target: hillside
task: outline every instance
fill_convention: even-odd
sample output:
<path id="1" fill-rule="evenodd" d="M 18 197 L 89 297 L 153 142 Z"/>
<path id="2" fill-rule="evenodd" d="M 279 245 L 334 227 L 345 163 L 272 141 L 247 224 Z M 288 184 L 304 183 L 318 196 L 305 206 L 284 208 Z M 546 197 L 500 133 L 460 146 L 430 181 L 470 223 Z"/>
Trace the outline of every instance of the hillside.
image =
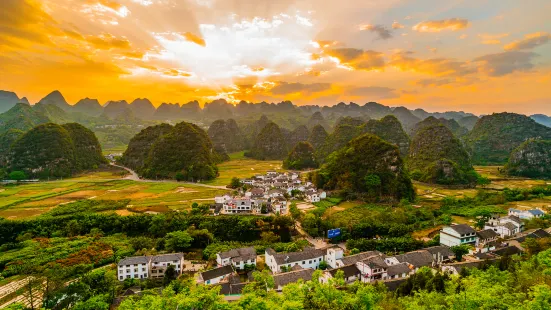
<path id="1" fill-rule="evenodd" d="M 470 131 L 471 130 L 472 130 L 478 121 L 480 119 L 476 116 L 466 116 L 457 120 L 458 124 L 463 127 L 464 127 Z"/>
<path id="2" fill-rule="evenodd" d="M 542 178 L 551 179 L 551 140 L 532 140 L 532 139 L 523 143 L 518 147 L 512 151 L 508 161 L 504 168 L 505 173 L 510 175 L 534 178 Z"/>
<path id="3" fill-rule="evenodd" d="M 417 123 L 421 121 L 421 119 L 413 114 L 411 111 L 404 107 L 397 107 L 392 111 L 392 115 L 396 116 L 396 118 L 401 122 L 402 126 L 406 132 L 410 132 L 414 125 Z"/>
<path id="4" fill-rule="evenodd" d="M 551 140 L 551 128 L 545 126 L 537 123 L 532 119 L 526 116 L 512 113 L 495 113 L 495 114 L 484 116 L 478 121 L 473 129 L 465 138 L 465 142 L 470 152 L 472 152 L 472 160 L 475 165 L 501 165 L 506 163 L 511 151 L 527 140 L 532 139 L 536 139 Z"/>
<path id="5" fill-rule="evenodd" d="M 400 152 L 404 157 L 408 153 L 410 140 L 407 134 L 403 129 L 401 124 L 395 116 L 391 115 L 387 115 L 380 120 L 369 120 L 366 125 L 364 132 L 373 134 L 377 136 L 386 141 L 398 146 Z"/>
<path id="6" fill-rule="evenodd" d="M 398 201 L 405 198 L 413 201 L 415 194 L 413 186 L 406 170 L 398 148 L 374 135 L 365 134 L 346 144 L 344 148 L 332 154 L 321 168 L 314 176 L 314 181 L 318 187 L 330 190 L 340 190 L 346 195 L 350 193 L 357 193 L 365 199 L 370 200 Z"/>
<path id="7" fill-rule="evenodd" d="M 64 110 L 69 110 L 71 107 L 60 92 L 56 90 L 52 92 L 45 97 L 41 99 L 38 103 L 43 104 L 49 104 L 54 105 Z"/>
<path id="8" fill-rule="evenodd" d="M 13 107 L 18 103 L 22 103 L 29 104 L 28 100 L 25 98 L 18 98 L 17 94 L 13 92 L 5 91 L 0 90 L 0 113 L 3 113 L 7 111 Z"/>
<path id="9" fill-rule="evenodd" d="M 154 114 L 153 118 L 161 120 L 170 120 L 179 119 L 181 116 L 181 109 L 179 105 L 180 104 L 174 103 L 176 104 L 168 103 L 162 103 L 157 109 Z"/>
<path id="10" fill-rule="evenodd" d="M 455 137 L 451 131 L 437 120 L 426 120 L 439 123 L 430 125 L 419 128 L 412 140 L 409 151 L 407 163 L 413 178 L 422 182 L 448 185 L 457 184 L 475 184 L 476 180 L 476 175 L 471 164 L 469 156 L 459 140 Z"/>
<path id="11" fill-rule="evenodd" d="M 291 149 L 298 143 L 302 141 L 307 141 L 310 135 L 310 132 L 307 127 L 308 126 L 302 125 L 296 128 L 287 135 L 287 138 L 288 148 Z"/>
<path id="12" fill-rule="evenodd" d="M 433 116 L 429 116 L 422 121 L 414 125 L 411 130 L 410 134 L 413 138 L 417 132 L 426 127 L 431 126 L 437 125 L 441 124 L 447 127 L 457 138 L 461 138 L 468 134 L 468 129 L 460 125 L 457 121 L 453 119 L 437 118 Z"/>
<path id="13" fill-rule="evenodd" d="M 247 156 L 253 158 L 261 160 L 267 160 L 284 159 L 288 151 L 287 146 L 287 142 L 279 126 L 272 122 L 268 122 L 256 137 L 254 140 L 253 146 L 250 151 L 246 153 Z"/>
<path id="14" fill-rule="evenodd" d="M 32 106 L 22 103 L 18 103 L 8 111 L 4 113 L 0 114 L 0 134 L 7 131 L 11 129 L 17 129 L 22 131 L 26 131 L 40 124 L 50 122 L 49 118 L 35 110 Z"/>
<path id="15" fill-rule="evenodd" d="M 316 151 L 316 156 L 322 163 L 326 158 L 327 156 L 345 146 L 348 142 L 362 134 L 364 130 L 364 126 L 356 126 L 353 124 L 359 124 L 364 123 L 350 118 L 348 119 L 342 119 L 331 134 L 329 134 L 325 141 Z"/>
<path id="16" fill-rule="evenodd" d="M 84 99 L 79 100 L 72 108 L 73 111 L 82 113 L 87 115 L 94 116 L 98 116 L 103 112 L 103 108 L 97 99 L 84 98 Z"/>
<path id="17" fill-rule="evenodd" d="M 142 130 L 131 139 L 120 161 L 124 165 L 136 171 L 142 171 L 146 160 L 149 154 L 151 148 L 157 139 L 161 136 L 170 132 L 173 128 L 170 124 L 162 124 L 148 127 Z"/>
<path id="18" fill-rule="evenodd" d="M 24 170 L 28 176 L 44 178 L 49 177 L 67 177 L 85 169 L 93 168 L 106 162 L 101 153 L 101 148 L 94 134 L 89 130 L 78 124 L 66 124 L 62 126 L 51 123 L 46 123 L 33 128 L 25 133 L 17 140 L 12 145 L 9 152 L 9 166 L 10 170 Z"/>
<path id="19" fill-rule="evenodd" d="M 328 136 L 328 134 L 324 127 L 320 124 L 314 126 L 308 139 L 308 141 L 314 148 L 316 150 L 322 146 L 325 142 Z"/>
<path id="20" fill-rule="evenodd" d="M 123 116 L 133 115 L 133 113 L 128 103 L 124 100 L 119 100 L 121 101 L 108 101 L 104 107 L 101 117 L 106 117 L 112 119 L 114 119 L 118 117 Z"/>
<path id="21" fill-rule="evenodd" d="M 286 158 L 283 163 L 283 167 L 286 169 L 299 170 L 319 168 L 319 164 L 315 158 L 314 149 L 310 142 L 302 141 L 297 143 Z"/>
<path id="22" fill-rule="evenodd" d="M 234 119 L 222 120 L 213 121 L 208 130 L 208 135 L 211 140 L 214 147 L 219 153 L 231 153 L 241 151 L 246 148 L 246 143 L 244 135 Z"/>
<path id="23" fill-rule="evenodd" d="M 153 105 L 149 99 L 145 98 L 138 98 L 136 99 L 130 103 L 130 108 L 133 112 L 136 117 L 143 119 L 151 119 L 156 111 L 155 107 Z"/>
<path id="24" fill-rule="evenodd" d="M 538 123 L 545 126 L 550 127 L 551 127 L 551 117 L 546 115 L 540 114 L 537 114 L 529 116 Z"/>
<path id="25" fill-rule="evenodd" d="M 202 180 L 209 180 L 215 178 L 218 173 L 216 163 L 218 159 L 215 152 L 213 152 L 213 145 L 205 131 L 193 124 L 185 122 L 181 122 L 176 125 L 166 134 L 159 136 L 151 146 L 146 160 L 142 168 L 138 173 L 147 178 L 175 178 L 181 180 L 195 181 Z"/>
<path id="26" fill-rule="evenodd" d="M 320 125 L 324 127 L 326 129 L 330 128 L 330 127 L 328 123 L 325 119 L 322 113 L 318 111 L 315 111 L 310 117 L 306 126 L 311 130 L 318 125 Z"/>

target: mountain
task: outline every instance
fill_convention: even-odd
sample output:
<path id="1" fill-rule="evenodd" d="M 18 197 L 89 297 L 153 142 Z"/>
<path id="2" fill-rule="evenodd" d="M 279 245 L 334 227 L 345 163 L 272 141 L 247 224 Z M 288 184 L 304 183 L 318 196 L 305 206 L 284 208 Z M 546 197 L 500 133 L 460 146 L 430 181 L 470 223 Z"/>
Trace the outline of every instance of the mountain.
<path id="1" fill-rule="evenodd" d="M 55 105 L 62 109 L 66 111 L 70 109 L 71 107 L 67 102 L 63 96 L 59 91 L 55 90 L 49 94 L 45 97 L 41 99 L 38 103 L 43 104 L 48 104 Z"/>
<path id="2" fill-rule="evenodd" d="M 503 170 L 509 175 L 536 178 L 542 178 L 551 179 L 551 140 L 539 140 L 531 139 L 526 141 L 512 151 L 508 161 Z"/>
<path id="3" fill-rule="evenodd" d="M 210 126 L 207 132 L 209 137 L 211 140 L 214 147 L 217 152 L 226 154 L 241 151 L 246 148 L 246 141 L 244 136 L 241 130 L 234 119 L 230 119 L 226 120 L 221 119 L 213 122 Z"/>
<path id="4" fill-rule="evenodd" d="M 249 157 L 261 160 L 269 160 L 284 159 L 287 154 L 287 143 L 283 134 L 279 126 L 273 122 L 269 122 L 260 132 L 255 139 L 252 149 L 245 154 Z"/>
<path id="5" fill-rule="evenodd" d="M 4 91 L 0 90 L 0 113 L 3 113 L 7 111 L 13 107 L 18 103 L 24 103 L 28 104 L 28 99 L 24 98 L 19 99 L 16 93 L 12 92 Z"/>
<path id="6" fill-rule="evenodd" d="M 136 117 L 143 119 L 151 119 L 154 114 L 156 110 L 151 101 L 145 98 L 138 98 L 131 102 L 130 104 L 130 108 L 133 112 Z"/>
<path id="7" fill-rule="evenodd" d="M 395 202 L 405 198 L 411 201 L 415 198 L 415 192 L 398 148 L 374 135 L 364 134 L 352 140 L 344 147 L 331 155 L 317 173 L 313 175 L 314 182 L 320 188 L 331 190 L 340 190 L 346 196 L 352 193 L 357 193 L 361 198 L 374 201 L 388 201 Z"/>
<path id="8" fill-rule="evenodd" d="M 315 126 L 314 126 L 308 139 L 308 140 L 314 148 L 316 150 L 324 144 L 328 136 L 328 134 L 324 127 L 320 124 L 319 124 Z"/>
<path id="9" fill-rule="evenodd" d="M 372 118 L 381 118 L 387 115 L 392 113 L 392 109 L 390 107 L 374 102 L 368 102 L 362 107 L 365 112 Z"/>
<path id="10" fill-rule="evenodd" d="M 470 131 L 471 130 L 472 130 L 478 121 L 480 119 L 476 116 L 472 115 L 473 116 L 466 116 L 459 119 L 457 121 L 460 126 L 464 127 Z"/>
<path id="11" fill-rule="evenodd" d="M 432 116 L 422 122 L 432 123 L 422 127 L 417 130 L 413 138 L 411 143 L 407 162 L 413 178 L 422 182 L 448 185 L 461 184 L 471 185 L 476 183 L 477 178 L 472 166 L 469 155 L 458 138 L 456 138 L 452 132 L 438 120 Z"/>
<path id="12" fill-rule="evenodd" d="M 298 143 L 302 141 L 307 141 L 310 135 L 310 133 L 308 129 L 305 125 L 301 125 L 296 128 L 287 135 L 287 140 L 289 148 L 290 149 L 292 149 Z"/>
<path id="13" fill-rule="evenodd" d="M 304 141 L 300 141 L 294 146 L 292 150 L 284 161 L 282 166 L 286 169 L 298 170 L 302 170 L 311 168 L 314 169 L 319 167 L 319 164 L 316 159 L 314 153 L 314 149 L 312 145 L 308 142 Z"/>
<path id="14" fill-rule="evenodd" d="M 37 113 L 46 117 L 51 121 L 49 122 L 57 123 L 62 124 L 60 123 L 65 123 L 72 122 L 73 120 L 72 116 L 65 110 L 56 105 L 50 104 L 37 103 L 33 106 L 33 110 Z"/>
<path id="15" fill-rule="evenodd" d="M 109 101 L 104 105 L 102 117 L 106 117 L 112 119 L 114 119 L 120 116 L 129 115 L 133 115 L 133 113 L 128 103 L 124 100 L 119 100 L 121 101 Z"/>
<path id="16" fill-rule="evenodd" d="M 369 120 L 365 127 L 364 132 L 373 134 L 390 143 L 398 146 L 400 152 L 404 157 L 408 153 L 410 141 L 409 137 L 403 129 L 401 124 L 395 116 L 391 115 L 387 115 L 380 120 Z"/>
<path id="17" fill-rule="evenodd" d="M 170 132 L 173 128 L 171 125 L 163 123 L 158 125 L 148 127 L 142 130 L 131 139 L 120 161 L 125 166 L 137 171 L 142 171 L 146 160 L 153 145 L 158 138 Z"/>
<path id="18" fill-rule="evenodd" d="M 308 129 L 312 130 L 315 126 L 320 125 L 327 129 L 331 128 L 330 127 L 328 123 L 325 119 L 322 113 L 318 111 L 315 111 L 310 117 L 306 126 L 307 126 Z"/>
<path id="19" fill-rule="evenodd" d="M 97 99 L 84 98 L 84 99 L 79 100 L 73 107 L 73 111 L 82 113 L 87 115 L 94 116 L 98 116 L 102 113 L 103 109 L 103 108 Z"/>
<path id="20" fill-rule="evenodd" d="M 24 170 L 28 176 L 41 178 L 52 177 L 67 177 L 86 168 L 92 168 L 106 161 L 101 154 L 101 148 L 97 140 L 92 132 L 78 124 L 67 124 L 62 126 L 51 123 L 46 123 L 33 128 L 25 133 L 16 141 L 12 145 L 10 149 L 9 164 L 11 170 Z"/>
<path id="21" fill-rule="evenodd" d="M 197 181 L 214 179 L 218 174 L 218 170 L 216 164 L 218 160 L 216 152 L 214 152 L 213 146 L 206 132 L 196 125 L 185 122 L 181 122 L 176 125 L 166 134 L 159 136 L 152 145 L 149 151 L 143 167 L 138 173 L 143 176 L 149 178 L 175 178 L 178 180 Z"/>
<path id="22" fill-rule="evenodd" d="M 154 115 L 155 120 L 156 119 L 163 120 L 173 120 L 180 119 L 181 117 L 181 109 L 178 103 L 162 103 L 157 109 Z"/>
<path id="23" fill-rule="evenodd" d="M 320 147 L 316 149 L 316 156 L 319 161 L 323 162 L 327 156 L 345 146 L 349 142 L 353 139 L 359 136 L 363 133 L 364 129 L 364 125 L 355 126 L 361 122 L 354 122 L 353 118 L 343 119 L 339 122 L 338 122 L 333 132 L 329 134 L 324 143 Z"/>
<path id="24" fill-rule="evenodd" d="M 180 108 L 182 117 L 184 118 L 191 119 L 199 117 L 201 115 L 202 111 L 200 107 L 199 103 L 196 99 L 195 101 L 191 101 L 187 103 L 182 105 Z"/>
<path id="25" fill-rule="evenodd" d="M 230 118 L 233 114 L 233 105 L 229 104 L 226 100 L 222 99 L 218 99 L 204 105 L 203 114 L 206 117 L 218 119 L 223 118 Z"/>
<path id="26" fill-rule="evenodd" d="M 524 142 L 530 139 L 536 139 L 551 140 L 551 128 L 545 126 L 537 123 L 532 119 L 523 115 L 511 113 L 495 113 L 483 117 L 478 121 L 473 129 L 465 138 L 466 145 L 472 154 L 472 160 L 474 164 L 481 165 L 500 165 L 505 164 L 512 150 Z"/>
<path id="27" fill-rule="evenodd" d="M 393 115 L 399 120 L 402 125 L 402 126 L 406 132 L 410 132 L 414 125 L 420 121 L 421 121 L 421 119 L 413 114 L 411 111 L 404 107 L 398 107 L 393 109 L 392 114 Z"/>
<path id="28" fill-rule="evenodd" d="M 360 117 L 343 116 L 338 118 L 335 124 L 335 127 L 338 127 L 344 125 L 358 127 L 356 126 L 361 126 L 365 124 L 365 120 Z"/>
<path id="29" fill-rule="evenodd" d="M 546 115 L 540 114 L 536 114 L 529 116 L 538 123 L 545 126 L 550 127 L 551 127 L 551 117 Z"/>
<path id="30" fill-rule="evenodd" d="M 263 115 L 258 119 L 258 120 L 245 126 L 244 130 L 243 131 L 245 134 L 248 142 L 251 146 L 253 145 L 255 140 L 258 135 L 262 130 L 270 121 L 267 116 Z"/>
<path id="31" fill-rule="evenodd" d="M 468 134 L 468 130 L 464 127 L 460 126 L 458 122 L 453 119 L 437 118 L 433 116 L 429 116 L 422 121 L 414 125 L 409 134 L 413 137 L 420 130 L 426 127 L 442 124 L 452 131 L 452 132 L 456 137 L 461 138 Z"/>
<path id="32" fill-rule="evenodd" d="M 23 131 L 26 131 L 40 124 L 46 123 L 51 121 L 48 117 L 36 110 L 32 106 L 22 103 L 18 103 L 13 107 L 9 110 L 1 114 L 0 115 L 0 134 L 7 131 L 11 129 L 15 129 Z"/>

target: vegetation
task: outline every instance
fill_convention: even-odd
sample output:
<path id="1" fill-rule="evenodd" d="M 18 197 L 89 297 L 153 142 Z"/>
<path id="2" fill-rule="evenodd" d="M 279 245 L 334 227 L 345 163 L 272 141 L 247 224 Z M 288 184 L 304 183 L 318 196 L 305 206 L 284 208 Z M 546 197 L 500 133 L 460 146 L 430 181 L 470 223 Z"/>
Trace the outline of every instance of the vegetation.
<path id="1" fill-rule="evenodd" d="M 373 134 L 390 143 L 396 145 L 399 149 L 402 156 L 405 156 L 408 152 L 410 141 L 408 136 L 403 129 L 401 124 L 395 116 L 391 115 L 387 115 L 380 120 L 369 120 L 366 125 L 365 132 Z"/>
<path id="2" fill-rule="evenodd" d="M 246 146 L 246 142 L 244 134 L 238 126 L 236 121 L 233 119 L 224 120 L 220 119 L 222 120 L 217 120 L 211 124 L 208 130 L 208 135 L 212 141 L 214 147 L 219 153 L 223 154 L 227 154 L 237 152 L 244 150 Z"/>
<path id="3" fill-rule="evenodd" d="M 504 168 L 504 170 L 507 174 L 515 176 L 520 176 L 534 178 L 542 178 L 551 179 L 551 140 L 532 140 L 532 139 L 523 143 L 517 148 L 512 151 L 507 164 Z"/>
<path id="4" fill-rule="evenodd" d="M 272 122 L 268 122 L 260 132 L 254 141 L 254 144 L 250 152 L 244 154 L 247 156 L 256 159 L 262 160 L 266 160 L 283 159 L 287 154 L 287 143 L 278 125 Z"/>
<path id="5" fill-rule="evenodd" d="M 296 170 L 300 170 L 312 168 L 317 168 L 319 165 L 315 157 L 314 152 L 314 148 L 309 142 L 301 141 L 296 144 L 283 163 L 283 167 L 286 169 Z"/>
<path id="6" fill-rule="evenodd" d="M 366 134 L 353 140 L 340 150 L 330 156 L 320 170 L 311 176 L 318 188 L 322 188 L 342 191 L 345 196 L 351 193 L 359 194 L 361 198 L 373 201 L 383 200 L 388 201 L 397 201 L 404 199 L 413 200 L 415 196 L 412 183 L 405 169 L 404 164 L 397 147 L 371 134 Z M 369 175 L 379 176 L 381 185 L 376 189 L 367 185 L 365 178 Z"/>
<path id="7" fill-rule="evenodd" d="M 472 155 L 472 160 L 474 164 L 481 165 L 498 165 L 505 164 L 512 150 L 518 147 L 525 141 L 532 138 L 551 140 L 551 128 L 545 126 L 537 123 L 532 119 L 526 116 L 512 113 L 496 113 L 482 117 L 473 129 L 465 139 L 466 144 Z"/>
<path id="8" fill-rule="evenodd" d="M 308 138 L 308 142 L 310 142 L 314 148 L 316 150 L 322 146 L 327 138 L 328 134 L 324 127 L 321 125 L 315 125 L 312 129 L 310 136 Z"/>
<path id="9" fill-rule="evenodd" d="M 141 131 L 131 139 L 129 144 L 120 161 L 124 165 L 136 171 L 142 171 L 144 168 L 145 162 L 153 145 L 157 139 L 170 132 L 173 128 L 170 124 L 163 124 L 147 127 Z"/>
<path id="10" fill-rule="evenodd" d="M 453 134 L 448 128 L 441 124 L 434 125 L 420 126 L 415 135 L 412 141 L 408 158 L 408 164 L 413 178 L 423 182 L 449 185 L 456 184 L 460 184 L 475 185 L 477 181 L 477 175 L 471 164 L 469 156 L 458 139 Z M 422 122 L 430 122 L 433 121 L 429 118 Z M 435 118 L 434 122 L 439 122 Z"/>

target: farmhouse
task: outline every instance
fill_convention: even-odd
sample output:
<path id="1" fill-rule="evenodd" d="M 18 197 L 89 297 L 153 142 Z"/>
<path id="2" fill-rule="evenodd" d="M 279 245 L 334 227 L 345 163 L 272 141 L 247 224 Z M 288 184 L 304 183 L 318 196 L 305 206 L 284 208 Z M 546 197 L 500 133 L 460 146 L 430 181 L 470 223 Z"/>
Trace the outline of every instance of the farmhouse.
<path id="1" fill-rule="evenodd" d="M 218 266 L 222 266 L 233 265 L 237 269 L 244 269 L 246 265 L 256 265 L 257 256 L 256 251 L 253 247 L 248 247 L 244 248 L 233 249 L 228 251 L 217 253 L 217 257 L 216 259 Z"/>
<path id="2" fill-rule="evenodd" d="M 516 216 L 517 217 L 521 219 L 525 219 L 529 220 L 535 218 L 539 218 L 545 215 L 545 214 L 542 210 L 538 209 L 524 210 L 520 210 L 512 208 L 511 207 L 508 211 L 508 215 Z"/>
<path id="3" fill-rule="evenodd" d="M 440 232 L 440 244 L 445 245 L 450 247 L 465 244 L 476 244 L 477 237 L 476 232 L 473 228 L 468 225 L 464 224 L 458 224 L 460 225 L 447 226 L 443 228 Z"/>
<path id="4" fill-rule="evenodd" d="M 153 256 L 144 256 L 130 257 L 122 259 L 118 262 L 117 267 L 118 279 L 121 281 L 132 278 L 136 279 L 157 278 L 163 278 L 166 270 L 170 265 L 174 266 L 177 274 L 180 275 L 184 268 L 184 257 L 183 253 L 172 253 Z"/>
<path id="5" fill-rule="evenodd" d="M 293 266 L 298 265 L 304 269 L 317 269 L 319 265 L 325 258 L 326 250 L 310 248 L 299 252 L 281 253 L 276 253 L 273 249 L 269 248 L 265 252 L 265 262 L 270 269 L 274 274 L 282 272 L 286 270 L 290 270 Z"/>
<path id="6" fill-rule="evenodd" d="M 220 267 L 214 269 L 203 272 L 198 275 L 197 284 L 217 284 L 221 282 L 229 280 L 230 276 L 234 275 L 235 271 L 231 265 L 228 265 Z"/>
<path id="7" fill-rule="evenodd" d="M 492 216 L 489 220 L 485 225 L 484 229 L 488 229 L 492 230 L 497 233 L 500 237 L 504 238 L 505 237 L 509 237 L 521 232 L 524 230 L 524 224 L 522 220 L 518 217 L 513 215 L 503 216 L 504 217 L 496 216 Z"/>

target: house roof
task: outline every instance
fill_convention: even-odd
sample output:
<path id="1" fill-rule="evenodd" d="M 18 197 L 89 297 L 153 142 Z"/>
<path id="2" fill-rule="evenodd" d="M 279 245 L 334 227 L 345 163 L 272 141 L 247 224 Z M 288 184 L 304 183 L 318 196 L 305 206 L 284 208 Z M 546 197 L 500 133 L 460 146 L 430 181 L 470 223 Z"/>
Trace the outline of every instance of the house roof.
<path id="1" fill-rule="evenodd" d="M 494 258 L 495 259 L 489 259 L 477 261 L 461 262 L 443 265 L 445 266 L 454 268 L 458 273 L 461 272 L 462 269 L 466 268 L 470 269 L 471 268 L 478 268 L 485 264 L 493 264 L 497 262 L 499 260 Z"/>
<path id="2" fill-rule="evenodd" d="M 522 220 L 518 217 L 513 215 L 510 215 L 506 217 L 513 221 L 519 224 L 523 224 Z"/>
<path id="3" fill-rule="evenodd" d="M 519 248 L 515 246 L 510 245 L 512 246 L 508 246 L 492 251 L 493 254 L 501 256 L 508 256 L 518 254 L 523 252 Z"/>
<path id="4" fill-rule="evenodd" d="M 387 269 L 387 273 L 389 277 L 390 276 L 400 275 L 404 273 L 408 274 L 411 271 L 407 263 L 400 263 L 398 264 L 389 266 Z"/>
<path id="5" fill-rule="evenodd" d="M 462 234 L 468 234 L 475 233 L 475 230 L 470 226 L 466 224 L 457 224 L 459 225 L 454 225 L 449 227 L 457 232 L 457 233 Z"/>
<path id="6" fill-rule="evenodd" d="M 227 282 L 219 284 L 216 285 L 221 287 L 220 294 L 227 295 L 237 295 L 242 294 L 242 291 L 244 287 L 245 286 L 252 283 L 248 282 L 242 283 L 236 283 L 234 284 Z"/>
<path id="7" fill-rule="evenodd" d="M 518 235 L 515 237 L 511 239 L 519 242 L 523 242 L 528 238 L 534 238 L 536 239 L 550 237 L 551 235 L 551 234 L 544 230 L 544 229 L 538 228 L 540 229 L 534 229 L 523 232 L 521 235 Z"/>
<path id="8" fill-rule="evenodd" d="M 360 271 L 355 264 L 351 264 L 351 265 L 344 266 L 339 268 L 328 270 L 329 273 L 334 277 L 339 270 L 342 270 L 344 274 L 344 277 L 347 278 L 354 276 L 360 275 L 361 273 Z"/>
<path id="9" fill-rule="evenodd" d="M 218 253 L 218 254 L 222 259 L 231 258 L 237 258 L 241 256 L 245 256 L 249 257 L 253 256 L 256 257 L 256 250 L 252 247 L 244 247 L 246 248 L 242 248 L 232 249 L 228 251 Z"/>
<path id="10" fill-rule="evenodd" d="M 139 264 L 148 264 L 150 258 L 146 256 L 138 256 L 134 257 L 129 257 L 122 259 L 118 262 L 118 266 L 128 265 Z"/>
<path id="11" fill-rule="evenodd" d="M 539 215 L 543 215 L 545 214 L 542 210 L 538 209 L 531 209 L 533 210 L 529 210 L 527 211 L 533 215 L 537 216 Z"/>
<path id="12" fill-rule="evenodd" d="M 152 262 L 163 262 L 176 261 L 180 260 L 184 258 L 184 254 L 182 253 L 169 253 L 171 254 L 167 254 L 157 255 L 152 257 Z"/>
<path id="13" fill-rule="evenodd" d="M 508 223 L 503 224 L 503 227 L 507 228 L 508 230 L 512 231 L 518 228 L 517 227 L 517 226 L 510 222 L 506 222 Z"/>
<path id="14" fill-rule="evenodd" d="M 305 249 L 299 252 L 279 253 L 272 253 L 267 253 L 273 256 L 275 260 L 278 265 L 288 264 L 301 261 L 308 260 L 321 257 L 326 254 L 326 250 L 310 248 L 311 249 Z M 271 248 L 270 250 L 274 251 Z"/>
<path id="15" fill-rule="evenodd" d="M 300 267 L 302 266 L 298 264 L 296 264 L 292 266 L 291 271 L 296 271 L 304 269 L 305 268 Z"/>
<path id="16" fill-rule="evenodd" d="M 448 246 L 441 245 L 439 246 L 435 246 L 422 249 L 423 250 L 425 250 L 432 254 L 434 256 L 440 254 L 441 257 L 450 257 L 455 255 Z"/>
<path id="17" fill-rule="evenodd" d="M 314 272 L 314 270 L 310 268 L 306 269 L 305 269 L 297 271 L 292 271 L 290 272 L 277 274 L 273 276 L 275 285 L 276 288 L 280 286 L 284 286 L 290 283 L 292 283 L 296 282 L 300 279 L 303 279 L 305 281 L 309 281 L 312 279 L 312 275 Z"/>
<path id="18" fill-rule="evenodd" d="M 370 251 L 361 253 L 353 255 L 347 256 L 346 256 L 340 259 L 343 264 L 346 265 L 354 264 L 355 263 L 363 260 L 369 257 L 376 255 L 382 256 L 383 255 L 381 252 L 377 251 Z"/>
<path id="19" fill-rule="evenodd" d="M 429 251 L 425 250 L 419 250 L 417 251 L 409 252 L 407 253 L 395 256 L 395 257 L 400 263 L 405 262 L 410 264 L 417 268 L 419 267 L 426 266 L 431 266 L 433 262 L 433 257 L 431 253 Z"/>
<path id="20" fill-rule="evenodd" d="M 374 255 L 372 256 L 367 258 L 361 261 L 361 263 L 363 263 L 367 265 L 371 268 L 387 268 L 388 266 L 385 262 L 383 257 L 379 255 Z"/>
<path id="21" fill-rule="evenodd" d="M 496 232 L 491 229 L 484 229 L 486 230 L 478 231 L 477 234 L 480 239 L 486 240 L 495 238 L 499 236 Z"/>
<path id="22" fill-rule="evenodd" d="M 217 268 L 203 272 L 201 274 L 202 279 L 205 281 L 213 279 L 230 274 L 234 273 L 233 267 L 230 265 L 229 265 Z"/>

